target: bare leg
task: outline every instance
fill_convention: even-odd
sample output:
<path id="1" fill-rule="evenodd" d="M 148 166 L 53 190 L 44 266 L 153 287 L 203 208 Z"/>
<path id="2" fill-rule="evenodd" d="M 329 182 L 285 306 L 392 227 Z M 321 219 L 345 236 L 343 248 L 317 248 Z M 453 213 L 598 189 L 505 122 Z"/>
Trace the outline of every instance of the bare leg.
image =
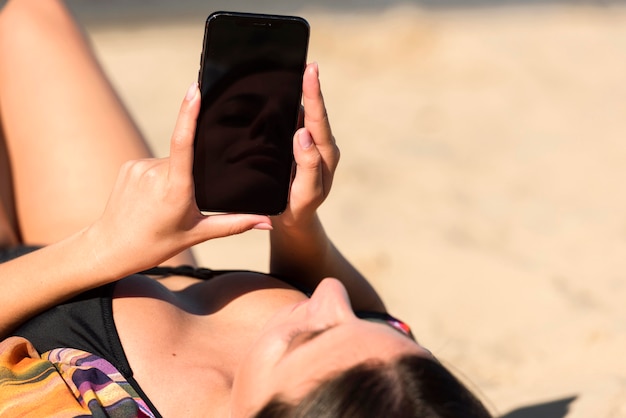
<path id="1" fill-rule="evenodd" d="M 125 160 L 146 158 L 151 156 L 143 138 L 105 76 L 85 38 L 62 3 L 56 0 L 10 0 L 0 15 L 0 108 L 6 141 L 13 171 L 13 189 L 20 236 L 24 243 L 47 244 L 61 239 L 88 225 L 100 216 L 121 165 Z M 192 253 L 188 252 L 177 257 L 172 263 L 193 263 Z"/>
<path id="2" fill-rule="evenodd" d="M 17 222 L 15 214 L 11 177 L 10 162 L 3 135 L 1 121 L 0 119 L 0 249 L 13 246 L 18 243 Z"/>

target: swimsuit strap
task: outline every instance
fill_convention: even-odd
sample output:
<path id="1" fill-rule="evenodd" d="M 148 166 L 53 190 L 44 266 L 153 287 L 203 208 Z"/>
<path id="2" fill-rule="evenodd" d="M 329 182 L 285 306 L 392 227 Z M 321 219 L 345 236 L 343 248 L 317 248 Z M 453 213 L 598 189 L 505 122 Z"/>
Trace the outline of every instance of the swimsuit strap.
<path id="1" fill-rule="evenodd" d="M 401 333 L 415 340 L 414 336 L 409 325 L 403 321 L 387 313 L 376 312 L 372 311 L 357 311 L 355 313 L 358 318 L 369 321 L 382 323 L 386 324 L 390 326 Z"/>
<path id="2" fill-rule="evenodd" d="M 229 272 L 225 270 L 220 270 L 218 271 L 207 268 L 200 268 L 187 265 L 181 265 L 175 267 L 165 266 L 152 268 L 139 272 L 139 274 L 160 276 L 164 278 L 175 275 L 196 278 L 203 280 L 208 280 L 222 274 Z"/>

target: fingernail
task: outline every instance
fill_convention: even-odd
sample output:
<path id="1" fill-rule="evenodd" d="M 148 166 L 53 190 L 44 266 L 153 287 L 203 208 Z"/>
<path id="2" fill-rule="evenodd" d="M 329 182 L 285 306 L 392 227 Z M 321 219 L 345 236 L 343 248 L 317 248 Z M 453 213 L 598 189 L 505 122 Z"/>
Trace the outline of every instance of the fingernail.
<path id="1" fill-rule="evenodd" d="M 272 230 L 273 228 L 270 224 L 266 223 L 260 223 L 253 226 L 253 229 L 260 230 Z"/>
<path id="2" fill-rule="evenodd" d="M 193 82 L 187 91 L 186 96 L 185 94 L 185 99 L 188 101 L 192 100 L 195 96 L 196 95 L 197 89 L 198 86 L 196 82 Z"/>
<path id="3" fill-rule="evenodd" d="M 319 66 L 317 62 L 315 61 L 311 63 L 311 66 L 316 74 L 319 76 Z"/>
<path id="4" fill-rule="evenodd" d="M 310 134 L 307 129 L 301 129 L 298 134 L 298 140 L 300 145 L 302 149 L 307 149 L 313 144 L 313 140 Z"/>

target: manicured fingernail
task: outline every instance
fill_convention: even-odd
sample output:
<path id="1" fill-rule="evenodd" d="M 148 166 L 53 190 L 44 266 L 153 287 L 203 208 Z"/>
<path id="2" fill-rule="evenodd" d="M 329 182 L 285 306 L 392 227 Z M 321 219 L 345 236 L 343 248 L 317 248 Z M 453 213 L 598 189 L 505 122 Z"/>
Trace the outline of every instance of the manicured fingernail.
<path id="1" fill-rule="evenodd" d="M 191 84 L 191 85 L 187 91 L 186 96 L 185 94 L 185 99 L 188 101 L 192 100 L 195 96 L 197 91 L 198 84 L 195 82 Z"/>
<path id="2" fill-rule="evenodd" d="M 301 129 L 298 134 L 298 140 L 300 145 L 302 149 L 307 149 L 313 144 L 313 140 L 310 134 L 307 129 Z"/>
<path id="3" fill-rule="evenodd" d="M 273 228 L 270 224 L 266 223 L 260 223 L 253 226 L 253 229 L 260 230 L 272 230 Z"/>

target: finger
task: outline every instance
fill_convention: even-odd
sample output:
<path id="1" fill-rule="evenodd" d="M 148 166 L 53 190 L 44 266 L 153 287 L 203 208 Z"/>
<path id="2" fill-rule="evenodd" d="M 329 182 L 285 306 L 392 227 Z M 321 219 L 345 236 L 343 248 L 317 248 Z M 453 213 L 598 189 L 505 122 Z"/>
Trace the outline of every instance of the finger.
<path id="1" fill-rule="evenodd" d="M 325 105 L 320 86 L 318 65 L 315 62 L 306 67 L 303 79 L 304 124 L 310 131 L 315 141 L 316 145 L 321 146 L 332 143 L 333 141 L 331 130 Z"/>
<path id="2" fill-rule="evenodd" d="M 181 106 L 172 137 L 170 146 L 169 171 L 170 179 L 179 178 L 188 179 L 192 171 L 193 161 L 193 144 L 196 126 L 200 105 L 200 94 L 196 83 L 193 83 L 189 88 Z"/>
<path id="3" fill-rule="evenodd" d="M 297 189 L 301 196 L 323 196 L 323 180 L 324 172 L 321 167 L 322 163 L 322 158 L 319 151 L 315 145 L 312 137 L 307 128 L 301 128 L 296 132 L 294 140 L 294 157 L 296 164 L 296 175 L 292 189 Z"/>
<path id="4" fill-rule="evenodd" d="M 305 111 L 304 120 L 304 126 L 308 129 L 312 136 L 315 143 L 319 150 L 327 170 L 333 172 L 337 165 L 339 158 L 339 153 L 331 129 L 321 90 L 319 79 L 318 65 L 314 63 L 307 66 L 303 80 L 303 102 Z"/>
<path id="5" fill-rule="evenodd" d="M 207 216 L 197 225 L 197 231 L 199 236 L 198 243 L 209 239 L 229 236 L 239 234 L 252 229 L 265 230 L 272 230 L 271 220 L 268 216 L 260 215 L 238 214 L 220 214 Z"/>

